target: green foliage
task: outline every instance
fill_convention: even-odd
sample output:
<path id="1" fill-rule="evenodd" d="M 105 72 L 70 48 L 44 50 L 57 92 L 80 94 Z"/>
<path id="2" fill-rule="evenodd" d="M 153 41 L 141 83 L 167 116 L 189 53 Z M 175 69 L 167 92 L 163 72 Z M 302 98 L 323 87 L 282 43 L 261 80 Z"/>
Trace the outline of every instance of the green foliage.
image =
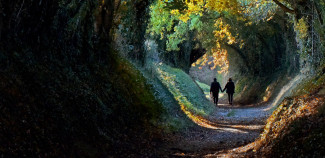
<path id="1" fill-rule="evenodd" d="M 178 14 L 171 14 L 170 8 L 166 7 L 170 3 L 162 3 L 159 1 L 156 2 L 151 7 L 150 14 L 150 22 L 148 26 L 147 32 L 152 36 L 156 37 L 160 37 L 160 39 L 167 38 L 166 43 L 167 51 L 180 51 L 180 44 L 186 40 L 195 41 L 200 41 L 200 43 L 210 43 L 214 38 L 213 34 L 214 26 L 213 27 L 214 22 L 212 14 L 215 15 L 214 13 L 206 15 L 209 18 L 205 18 L 206 22 L 201 21 L 202 18 L 203 17 L 197 14 L 190 15 L 190 22 L 186 23 L 178 19 Z M 197 32 L 196 39 L 191 39 L 187 36 L 189 31 Z M 207 35 L 212 38 L 207 38 L 206 34 Z M 207 44 L 210 46 L 215 44 Z M 203 45 L 206 46 L 206 44 Z"/>
<path id="2" fill-rule="evenodd" d="M 246 18 L 250 20 L 247 24 L 249 24 L 253 22 L 256 23 L 265 22 L 271 20 L 276 13 L 278 7 L 273 1 L 257 0 L 253 1 L 249 0 L 240 0 L 240 4 L 243 8 L 243 14 L 245 17 Z"/>
<path id="3" fill-rule="evenodd" d="M 178 51 L 180 50 L 179 45 L 180 44 L 187 39 L 186 36 L 188 34 L 189 30 L 188 24 L 181 21 L 180 21 L 177 26 L 174 27 L 174 32 L 171 34 L 167 35 L 167 39 L 168 39 L 166 43 L 167 48 L 165 49 L 168 51 L 174 51 L 172 50 Z"/>
<path id="4" fill-rule="evenodd" d="M 192 15 L 191 18 L 191 20 L 189 24 L 190 24 L 190 30 L 197 30 L 199 32 L 203 31 L 203 23 L 200 18 L 202 17 L 198 15 Z"/>
<path id="5" fill-rule="evenodd" d="M 164 39 L 164 33 L 167 32 L 171 31 L 173 28 L 175 17 L 173 16 L 171 16 L 170 11 L 165 9 L 166 5 L 165 3 L 161 3 L 157 1 L 157 2 L 152 5 L 151 4 L 150 11 L 150 23 L 149 23 L 147 32 L 154 36 L 160 35 L 161 40 L 163 37 Z"/>
<path id="6" fill-rule="evenodd" d="M 252 83 L 254 82 L 253 78 L 245 77 L 240 77 L 241 79 L 237 82 L 236 83 L 235 92 L 239 93 L 243 92 L 246 88 L 252 87 Z M 235 95 L 236 97 L 236 94 Z"/>
<path id="7" fill-rule="evenodd" d="M 324 75 L 319 75 L 308 78 L 302 81 L 302 83 L 298 85 L 294 91 L 295 93 L 293 94 L 299 96 L 301 95 L 305 95 L 318 93 L 322 88 L 325 84 L 325 75 L 323 74 Z"/>

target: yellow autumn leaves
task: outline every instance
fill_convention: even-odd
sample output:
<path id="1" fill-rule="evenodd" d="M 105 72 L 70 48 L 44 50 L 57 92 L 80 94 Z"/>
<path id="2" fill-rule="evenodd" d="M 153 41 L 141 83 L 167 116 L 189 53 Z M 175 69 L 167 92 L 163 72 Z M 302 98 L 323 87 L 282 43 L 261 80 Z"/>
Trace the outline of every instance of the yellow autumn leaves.
<path id="1" fill-rule="evenodd" d="M 204 10 L 205 2 L 202 0 L 186 0 L 185 2 L 187 9 L 182 11 L 181 10 L 182 14 L 178 9 L 175 9 L 171 10 L 171 14 L 175 16 L 178 16 L 180 20 L 186 23 L 190 18 L 191 15 L 198 15 L 202 16 L 204 14 L 202 14 Z M 164 1 L 168 3 L 168 0 L 166 0 Z"/>
<path id="2" fill-rule="evenodd" d="M 216 20 L 215 24 L 214 24 L 217 29 L 214 32 L 214 36 L 216 37 L 217 41 L 219 44 L 215 46 L 220 47 L 220 43 L 223 39 L 224 41 L 225 39 L 228 44 L 232 44 L 235 43 L 236 40 L 234 36 L 231 34 L 230 29 L 231 28 L 230 25 L 225 23 L 222 18 L 220 18 Z"/>
<path id="3" fill-rule="evenodd" d="M 213 60 L 209 62 L 209 55 L 207 54 L 206 54 L 196 62 L 193 66 L 196 65 L 204 65 L 209 64 L 209 65 L 213 63 L 214 66 L 210 69 L 214 69 L 218 66 L 220 67 L 220 71 L 217 72 L 222 73 L 226 73 L 228 70 L 229 66 L 228 55 L 227 50 L 222 47 L 223 43 L 232 44 L 236 41 L 235 37 L 231 34 L 230 29 L 230 25 L 225 23 L 222 18 L 218 18 L 215 22 L 214 27 L 215 25 L 216 30 L 213 32 L 215 37 L 216 37 L 215 45 L 210 51 L 211 57 Z"/>
<path id="4" fill-rule="evenodd" d="M 213 0 L 184 0 L 186 7 L 186 9 L 181 11 L 181 12 L 177 9 L 172 10 L 171 13 L 173 15 L 179 15 L 179 20 L 186 22 L 189 20 L 191 15 L 193 15 L 193 14 L 202 16 L 204 11 L 212 11 L 223 12 L 225 11 L 231 14 L 236 14 L 238 11 L 238 4 L 237 0 L 217 0 L 219 1 Z M 166 0 L 159 0 L 162 2 L 167 3 L 170 1 Z"/>
<path id="5" fill-rule="evenodd" d="M 231 34 L 230 29 L 230 25 L 225 23 L 222 18 L 216 18 L 215 25 L 214 23 L 215 30 L 213 33 L 215 37 L 216 41 L 215 42 L 215 46 L 209 50 L 208 49 L 209 54 L 206 54 L 195 63 L 192 65 L 200 65 L 213 64 L 212 70 L 218 66 L 222 69 L 218 72 L 228 72 L 229 63 L 227 58 L 228 54 L 226 49 L 222 48 L 222 43 L 225 42 L 228 44 L 232 44 L 236 42 L 235 37 Z M 229 14 L 238 14 L 238 4 L 237 0 L 217 0 L 219 1 L 213 0 L 183 0 L 186 9 L 182 10 L 174 9 L 170 11 L 170 15 L 177 17 L 181 21 L 187 23 L 191 19 L 191 15 L 196 15 L 203 16 L 203 12 L 210 12 L 210 11 L 222 13 L 222 12 L 226 12 Z M 168 3 L 168 0 L 160 0 L 160 3 Z M 209 58 L 213 58 L 213 60 L 209 62 Z"/>
<path id="6" fill-rule="evenodd" d="M 221 12 L 225 11 L 233 14 L 237 13 L 238 9 L 238 4 L 237 0 L 217 0 L 219 1 L 213 0 L 208 0 L 205 6 L 205 8 L 208 8 L 209 10 L 218 11 L 216 12 Z"/>
<path id="7" fill-rule="evenodd" d="M 301 39 L 305 39 L 308 35 L 308 25 L 305 18 L 300 18 L 302 19 L 299 19 L 297 23 L 296 22 L 294 28 L 297 33 L 298 38 Z"/>

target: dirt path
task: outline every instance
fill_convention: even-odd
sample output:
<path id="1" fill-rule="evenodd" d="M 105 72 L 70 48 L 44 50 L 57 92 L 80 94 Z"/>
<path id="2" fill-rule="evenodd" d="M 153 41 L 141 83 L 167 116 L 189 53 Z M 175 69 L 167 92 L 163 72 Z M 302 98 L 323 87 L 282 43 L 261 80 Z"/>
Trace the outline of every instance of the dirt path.
<path id="1" fill-rule="evenodd" d="M 189 116 L 198 126 L 193 129 L 184 130 L 183 134 L 176 134 L 169 138 L 168 142 L 164 148 L 169 155 L 165 157 L 226 157 L 227 150 L 236 150 L 235 148 L 246 146 L 255 140 L 260 135 L 264 128 L 266 120 L 271 114 L 273 107 L 279 103 L 277 102 L 286 95 L 288 95 L 288 91 L 293 88 L 295 84 L 301 80 L 302 76 L 296 76 L 288 85 L 283 87 L 283 89 L 272 103 L 256 106 L 239 106 L 237 105 L 231 106 L 222 102 L 218 106 L 215 112 L 205 118 L 193 118 L 193 116 Z"/>
<path id="2" fill-rule="evenodd" d="M 243 108 L 235 106 L 231 107 L 225 104 L 221 104 L 214 113 L 207 118 L 203 120 L 201 124 L 193 129 L 188 130 L 182 135 L 177 135 L 173 136 L 172 141 L 167 145 L 171 151 L 169 157 L 202 157 L 209 154 L 214 154 L 221 151 L 238 147 L 248 144 L 256 139 L 264 128 L 265 121 L 269 115 L 269 111 L 263 111 L 269 106 L 264 106 L 248 108 Z"/>

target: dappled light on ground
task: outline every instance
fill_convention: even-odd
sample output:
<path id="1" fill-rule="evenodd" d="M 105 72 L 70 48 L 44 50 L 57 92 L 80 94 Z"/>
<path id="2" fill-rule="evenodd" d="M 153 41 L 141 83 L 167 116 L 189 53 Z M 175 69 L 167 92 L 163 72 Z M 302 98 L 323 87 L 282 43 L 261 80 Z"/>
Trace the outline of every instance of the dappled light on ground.
<path id="1" fill-rule="evenodd" d="M 184 113 L 195 123 L 200 126 L 203 127 L 216 130 L 225 131 L 233 133 L 248 133 L 247 130 L 257 130 L 262 128 L 264 126 L 262 125 L 249 125 L 231 124 L 223 124 L 216 122 L 209 121 L 208 119 L 203 118 L 203 117 L 192 114 L 190 111 L 186 110 L 186 108 L 182 105 L 181 104 L 181 108 Z"/>
<path id="2" fill-rule="evenodd" d="M 218 129 L 218 128 L 208 123 L 208 120 L 207 120 L 202 117 L 194 115 L 189 111 L 186 109 L 184 105 L 180 105 L 181 109 L 193 122 L 202 127 L 213 129 Z"/>

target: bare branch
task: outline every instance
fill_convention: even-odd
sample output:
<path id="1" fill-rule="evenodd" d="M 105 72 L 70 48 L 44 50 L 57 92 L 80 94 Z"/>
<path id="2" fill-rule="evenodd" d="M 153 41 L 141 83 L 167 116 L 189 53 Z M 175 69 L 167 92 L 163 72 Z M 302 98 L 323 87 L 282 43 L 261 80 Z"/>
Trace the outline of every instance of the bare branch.
<path id="1" fill-rule="evenodd" d="M 291 9 L 286 6 L 277 0 L 273 0 L 274 4 L 275 3 L 284 11 L 292 14 L 296 14 L 296 11 L 293 9 Z"/>

